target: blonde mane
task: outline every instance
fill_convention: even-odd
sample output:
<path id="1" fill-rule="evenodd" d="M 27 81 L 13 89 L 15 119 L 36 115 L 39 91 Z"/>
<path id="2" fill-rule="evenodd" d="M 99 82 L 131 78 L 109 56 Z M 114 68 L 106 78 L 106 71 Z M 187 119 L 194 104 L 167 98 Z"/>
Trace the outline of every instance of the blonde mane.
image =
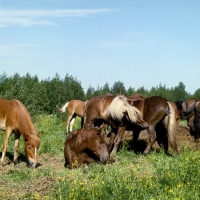
<path id="1" fill-rule="evenodd" d="M 107 109 L 109 116 L 120 121 L 124 116 L 124 115 L 126 111 L 131 122 L 135 123 L 137 120 L 138 114 L 142 119 L 142 115 L 140 111 L 135 107 L 130 105 L 128 102 L 126 97 L 122 95 L 115 97 L 111 103 L 108 107 Z"/>

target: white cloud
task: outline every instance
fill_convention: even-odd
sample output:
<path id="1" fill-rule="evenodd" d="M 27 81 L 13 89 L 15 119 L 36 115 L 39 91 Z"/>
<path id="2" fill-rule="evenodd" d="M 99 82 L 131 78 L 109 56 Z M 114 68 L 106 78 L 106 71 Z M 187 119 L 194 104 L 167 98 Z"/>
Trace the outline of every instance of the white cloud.
<path id="1" fill-rule="evenodd" d="M 32 10 L 28 9 L 26 10 L 0 10 L 0 27 L 8 26 L 12 24 L 14 24 L 22 26 L 43 25 L 51 26 L 56 25 L 53 21 L 52 23 L 52 18 L 57 18 L 78 17 L 87 17 L 91 15 L 93 15 L 105 13 L 110 12 L 115 10 L 113 9 L 81 9 L 57 10 Z M 50 21 L 49 19 L 50 17 L 51 19 Z"/>

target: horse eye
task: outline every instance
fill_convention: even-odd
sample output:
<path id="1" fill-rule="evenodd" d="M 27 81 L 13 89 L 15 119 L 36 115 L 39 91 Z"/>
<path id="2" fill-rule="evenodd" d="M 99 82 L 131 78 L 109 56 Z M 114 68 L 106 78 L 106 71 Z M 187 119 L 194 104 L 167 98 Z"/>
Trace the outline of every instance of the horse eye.
<path id="1" fill-rule="evenodd" d="M 31 149 L 33 147 L 29 146 L 28 145 L 28 149 Z"/>

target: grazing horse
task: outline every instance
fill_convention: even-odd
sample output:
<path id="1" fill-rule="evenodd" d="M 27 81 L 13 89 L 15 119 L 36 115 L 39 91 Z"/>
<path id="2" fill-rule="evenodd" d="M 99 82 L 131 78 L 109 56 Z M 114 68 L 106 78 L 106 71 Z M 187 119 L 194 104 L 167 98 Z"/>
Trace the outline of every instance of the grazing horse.
<path id="1" fill-rule="evenodd" d="M 189 99 L 182 103 L 182 118 L 187 120 L 187 124 L 189 127 L 191 131 L 192 132 L 190 133 L 195 132 L 194 121 L 195 116 L 194 111 L 195 104 L 198 102 L 198 99 L 194 98 L 189 98 Z"/>
<path id="2" fill-rule="evenodd" d="M 5 132 L 3 149 L 2 150 L 2 156 L 0 160 L 0 164 L 4 165 L 3 164 L 3 160 L 7 150 L 8 146 L 8 140 L 11 133 L 14 133 L 15 137 L 14 152 L 14 164 L 16 165 L 18 162 L 18 152 L 20 135 L 22 135 L 25 143 L 25 147 L 24 148 L 25 154 L 29 163 L 29 166 L 34 168 L 35 167 L 37 162 L 36 158 L 37 154 L 37 150 L 40 146 L 40 142 L 39 135 L 34 126 L 29 113 L 25 106 L 19 101 L 17 100 L 7 100 L 0 98 L 0 130 L 6 131 Z"/>
<path id="3" fill-rule="evenodd" d="M 182 111 L 181 118 L 186 120 L 187 122 L 187 124 L 190 129 L 190 134 L 195 137 L 194 138 L 196 142 L 196 148 L 197 146 L 198 140 L 200 137 L 200 101 L 198 99 L 194 98 L 190 98 L 183 102 L 182 103 Z"/>
<path id="4" fill-rule="evenodd" d="M 65 163 L 65 167 L 71 168 L 80 166 L 82 164 L 88 164 L 92 162 L 93 161 L 99 161 L 104 164 L 109 160 L 109 151 L 108 146 L 105 140 L 105 134 L 101 132 L 103 127 L 102 125 L 101 127 L 97 127 L 85 128 L 73 131 L 66 140 L 65 143 L 64 151 Z"/>
<path id="5" fill-rule="evenodd" d="M 83 127 L 83 119 L 84 111 L 85 101 L 77 100 L 72 100 L 70 101 L 65 103 L 62 107 L 57 109 L 60 113 L 64 113 L 66 110 L 67 108 L 68 112 L 68 116 L 66 122 L 66 134 L 67 134 L 72 131 L 72 130 L 76 117 L 77 116 L 81 117 L 81 127 Z M 69 127 L 70 125 L 70 129 Z"/>
<path id="6" fill-rule="evenodd" d="M 142 114 L 143 118 L 148 124 L 147 132 L 148 132 L 149 137 L 149 141 L 147 146 L 143 153 L 143 155 L 147 155 L 150 151 L 152 146 L 156 140 L 157 138 L 159 144 L 163 143 L 164 147 L 165 153 L 168 153 L 168 142 L 169 142 L 171 146 L 176 153 L 178 152 L 178 148 L 177 147 L 175 131 L 177 123 L 177 110 L 175 104 L 171 102 L 160 96 L 145 97 L 141 95 L 137 94 L 126 98 L 131 105 L 136 107 Z M 136 145 L 141 128 L 137 126 L 133 129 L 134 136 L 133 139 L 133 145 Z M 122 136 L 118 135 L 119 139 L 117 137 L 115 144 L 118 145 L 122 137 Z"/>
<path id="7" fill-rule="evenodd" d="M 121 95 L 113 96 L 115 95 L 106 95 L 104 96 L 98 96 L 94 97 L 87 101 L 85 108 L 84 123 L 84 127 L 92 127 L 95 122 L 100 119 L 104 120 L 105 123 L 111 126 L 112 130 L 112 132 L 109 144 L 109 148 L 111 151 L 113 144 L 113 138 L 117 135 L 123 135 L 125 131 L 126 130 L 127 130 L 135 124 L 137 124 L 142 128 L 140 129 L 144 129 L 148 127 L 148 123 L 147 122 L 143 120 L 141 113 L 137 108 L 132 106 L 127 102 L 127 98 L 125 96 Z M 114 146 L 114 151 L 117 151 L 116 146 Z"/>

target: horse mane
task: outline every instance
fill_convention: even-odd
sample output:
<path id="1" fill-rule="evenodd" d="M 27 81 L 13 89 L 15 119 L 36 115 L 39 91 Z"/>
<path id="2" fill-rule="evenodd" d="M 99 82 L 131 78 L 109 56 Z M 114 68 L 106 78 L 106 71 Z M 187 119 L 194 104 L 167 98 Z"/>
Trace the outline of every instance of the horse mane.
<path id="1" fill-rule="evenodd" d="M 26 123 L 28 127 L 30 132 L 29 133 L 28 135 L 25 131 L 21 131 L 19 132 L 23 135 L 24 139 L 32 138 L 31 139 L 30 141 L 36 145 L 33 146 L 38 146 L 39 148 L 40 142 L 39 135 L 32 121 L 32 119 L 26 107 L 18 100 L 14 100 L 19 106 L 22 113 L 21 114 L 20 118 L 22 118 L 23 116 L 23 118 Z"/>
<path id="2" fill-rule="evenodd" d="M 130 105 L 128 102 L 126 97 L 122 95 L 118 95 L 120 96 L 115 97 L 112 101 L 108 108 L 108 110 L 109 116 L 110 116 L 114 119 L 116 119 L 120 121 L 124 116 L 125 112 L 127 112 L 130 120 L 132 121 L 130 122 L 136 122 L 137 118 L 138 115 L 142 116 L 141 112 L 135 107 Z"/>

